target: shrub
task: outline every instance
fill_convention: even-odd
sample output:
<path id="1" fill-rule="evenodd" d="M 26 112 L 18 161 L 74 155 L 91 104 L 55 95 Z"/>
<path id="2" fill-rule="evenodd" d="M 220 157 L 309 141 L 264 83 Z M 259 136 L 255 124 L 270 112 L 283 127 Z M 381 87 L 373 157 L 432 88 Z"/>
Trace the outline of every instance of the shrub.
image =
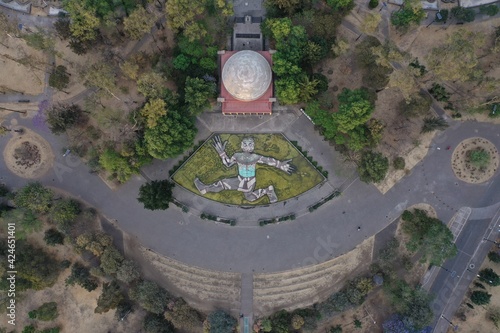
<path id="1" fill-rule="evenodd" d="M 448 18 L 449 14 L 449 11 L 446 9 L 441 9 L 438 13 L 442 14 L 441 15 L 441 19 L 438 18 L 436 12 L 436 22 L 446 22 Z"/>
<path id="2" fill-rule="evenodd" d="M 498 13 L 500 9 L 499 8 L 496 4 L 490 4 L 492 5 L 480 6 L 480 13 L 482 14 L 486 14 L 490 16 L 494 16 Z"/>
<path id="3" fill-rule="evenodd" d="M 341 325 L 335 325 L 337 326 L 332 326 L 330 329 L 329 333 L 342 333 L 343 331 Z"/>
<path id="4" fill-rule="evenodd" d="M 379 1 L 377 0 L 370 0 L 368 5 L 370 9 L 374 9 L 374 8 L 378 7 L 379 3 Z"/>
<path id="5" fill-rule="evenodd" d="M 28 315 L 30 319 L 35 319 L 43 321 L 50 321 L 54 320 L 58 317 L 57 304 L 56 302 L 48 302 L 43 304 L 35 310 L 29 312 Z"/>
<path id="6" fill-rule="evenodd" d="M 403 157 L 396 157 L 393 162 L 393 165 L 396 170 L 403 170 L 405 167 L 405 161 Z"/>
<path id="7" fill-rule="evenodd" d="M 475 148 L 477 149 L 469 150 L 466 154 L 469 162 L 475 166 L 481 169 L 485 167 L 489 164 L 490 160 L 490 155 L 487 151 L 482 148 Z"/>
<path id="8" fill-rule="evenodd" d="M 451 94 L 447 92 L 444 86 L 441 85 L 434 82 L 430 90 L 429 91 L 434 98 L 438 101 L 446 102 L 449 101 L 450 95 Z"/>
<path id="9" fill-rule="evenodd" d="M 489 284 L 491 286 L 496 286 L 500 285 L 500 277 L 493 269 L 489 268 L 484 268 L 486 269 L 481 270 L 478 275 L 479 279 L 484 282 Z"/>
<path id="10" fill-rule="evenodd" d="M 453 7 L 451 11 L 452 15 L 456 17 L 458 21 L 471 22 L 475 20 L 475 10 L 470 8 L 458 7 Z"/>
<path id="11" fill-rule="evenodd" d="M 498 263 L 500 263 L 500 254 L 497 252 L 492 251 L 488 253 L 488 259 L 493 262 Z"/>
<path id="12" fill-rule="evenodd" d="M 51 228 L 51 229 L 46 230 L 44 236 L 44 240 L 48 246 L 53 246 L 64 243 L 64 234 L 63 234 L 56 229 L 55 228 Z"/>

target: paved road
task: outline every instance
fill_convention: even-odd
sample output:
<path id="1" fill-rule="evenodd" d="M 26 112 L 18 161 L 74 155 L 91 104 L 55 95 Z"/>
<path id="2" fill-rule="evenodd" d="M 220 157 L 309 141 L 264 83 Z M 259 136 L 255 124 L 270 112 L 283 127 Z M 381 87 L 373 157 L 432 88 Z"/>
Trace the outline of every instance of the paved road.
<path id="1" fill-rule="evenodd" d="M 258 227 L 227 227 L 200 220 L 197 216 L 183 214 L 175 208 L 162 212 L 145 211 L 136 200 L 138 187 L 146 181 L 141 177 L 137 176 L 114 192 L 109 190 L 98 177 L 89 173 L 87 167 L 71 155 L 64 159 L 59 153 L 63 145 L 60 139 L 43 130 L 37 130 L 52 144 L 57 157 L 54 169 L 40 180 L 45 184 L 63 188 L 100 209 L 105 215 L 118 220 L 119 225 L 127 232 L 137 235 L 140 241 L 157 252 L 197 266 L 227 271 L 251 272 L 278 271 L 324 261 L 351 250 L 364 239 L 382 230 L 406 207 L 419 202 L 427 202 L 435 207 L 441 220 L 448 220 L 462 206 L 480 207 L 500 201 L 500 191 L 496 191 L 499 181 L 478 185 L 465 184 L 454 177 L 450 163 L 451 151 L 431 149 L 426 159 L 415 167 L 411 175 L 406 177 L 385 195 L 381 195 L 374 186 L 355 181 L 340 198 L 314 212 L 287 224 L 262 228 Z M 447 131 L 437 136 L 434 142 L 435 146 L 455 146 L 464 138 L 480 134 L 500 146 L 499 126 L 470 122 L 461 124 L 457 123 Z M 0 165 L 0 173 L 8 185 L 19 186 L 26 182 L 14 176 L 8 171 L 2 161 Z M 22 119 L 19 123 L 31 127 L 30 121 Z M 0 139 L 0 145 L 4 145 L 8 138 L 4 137 Z M 356 232 L 357 226 L 362 226 L 362 232 Z M 332 153 L 324 150 L 323 154 Z M 314 138 L 308 138 L 314 143 Z"/>
<path id="2" fill-rule="evenodd" d="M 432 308 L 436 316 L 434 333 L 446 333 L 450 325 L 455 326 L 461 324 L 457 322 L 450 324 L 454 314 L 459 307 L 467 291 L 470 284 L 476 277 L 482 262 L 492 247 L 493 243 L 483 239 L 496 240 L 499 233 L 500 209 L 497 214 L 487 219 L 469 220 L 456 243 L 459 250 L 458 256 L 444 263 L 441 268 L 437 277 L 430 290 L 436 297 L 432 304 Z"/>

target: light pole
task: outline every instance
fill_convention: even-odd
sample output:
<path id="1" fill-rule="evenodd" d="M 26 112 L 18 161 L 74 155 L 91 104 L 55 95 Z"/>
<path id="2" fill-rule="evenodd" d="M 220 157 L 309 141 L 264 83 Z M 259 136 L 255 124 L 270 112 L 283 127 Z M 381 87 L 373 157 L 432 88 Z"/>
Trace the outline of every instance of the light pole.
<path id="1" fill-rule="evenodd" d="M 453 328 L 455 332 L 458 328 L 458 325 L 455 326 L 455 325 L 442 314 L 441 313 L 441 318 L 445 320 L 449 323 L 449 325 L 453 327 Z"/>

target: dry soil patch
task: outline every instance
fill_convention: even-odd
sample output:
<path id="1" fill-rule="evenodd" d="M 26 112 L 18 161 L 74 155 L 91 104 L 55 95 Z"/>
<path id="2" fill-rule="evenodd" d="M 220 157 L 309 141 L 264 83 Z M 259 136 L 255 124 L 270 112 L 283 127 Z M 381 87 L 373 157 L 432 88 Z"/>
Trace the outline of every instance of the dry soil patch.
<path id="1" fill-rule="evenodd" d="M 15 136 L 9 140 L 4 150 L 3 155 L 6 165 L 13 173 L 21 177 L 31 179 L 38 178 L 44 175 L 52 166 L 54 159 L 54 155 L 49 143 L 39 135 L 32 131 L 26 128 L 22 128 L 23 133 Z"/>
<path id="2" fill-rule="evenodd" d="M 452 155 L 452 168 L 456 177 L 465 182 L 475 184 L 482 183 L 490 179 L 494 175 L 498 168 L 499 161 L 497 149 L 493 143 L 483 138 L 477 137 L 473 137 L 465 140 L 458 144 Z M 490 154 L 490 161 L 487 167 L 481 169 L 473 165 L 468 161 L 467 154 L 469 150 L 477 149 L 478 148 L 483 149 Z"/>

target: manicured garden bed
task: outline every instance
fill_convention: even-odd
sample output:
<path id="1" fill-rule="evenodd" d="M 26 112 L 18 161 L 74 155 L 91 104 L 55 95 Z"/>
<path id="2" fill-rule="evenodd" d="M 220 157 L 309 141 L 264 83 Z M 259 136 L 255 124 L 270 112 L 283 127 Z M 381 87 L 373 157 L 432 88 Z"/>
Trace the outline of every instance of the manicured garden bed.
<path id="1" fill-rule="evenodd" d="M 296 171 L 290 175 L 273 167 L 257 163 L 256 174 L 256 189 L 265 188 L 273 184 L 279 201 L 283 201 L 303 193 L 321 183 L 325 177 L 281 134 L 219 134 L 222 141 L 227 141 L 226 152 L 230 158 L 234 153 L 241 151 L 240 147 L 241 141 L 244 137 L 252 137 L 255 142 L 255 153 L 281 160 L 291 160 L 291 164 L 296 167 Z M 173 175 L 173 180 L 179 185 L 196 194 L 200 194 L 194 185 L 194 180 L 197 176 L 203 183 L 210 184 L 224 178 L 237 177 L 237 166 L 235 165 L 229 168 L 225 167 L 212 145 L 212 138 L 209 138 Z M 228 190 L 215 193 L 208 193 L 202 196 L 217 201 L 237 205 L 260 205 L 269 203 L 269 198 L 265 196 L 253 202 L 246 200 L 242 192 L 234 190 Z"/>

